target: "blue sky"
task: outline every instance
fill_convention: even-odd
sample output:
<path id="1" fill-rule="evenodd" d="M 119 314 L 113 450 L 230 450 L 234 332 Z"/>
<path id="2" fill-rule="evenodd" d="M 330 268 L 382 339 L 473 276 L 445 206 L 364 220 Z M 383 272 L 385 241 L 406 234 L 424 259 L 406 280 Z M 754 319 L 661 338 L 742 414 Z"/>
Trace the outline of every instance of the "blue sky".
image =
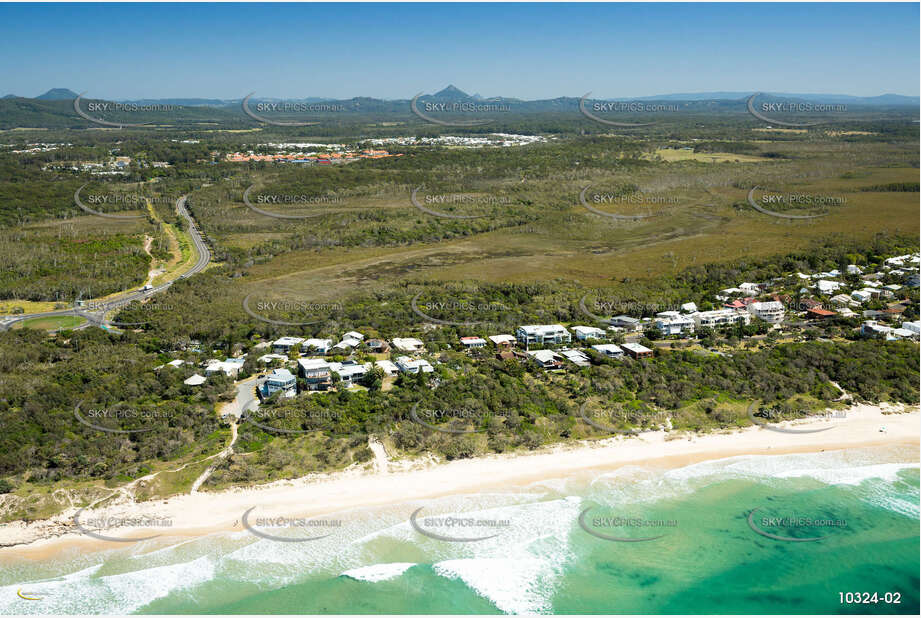
<path id="1" fill-rule="evenodd" d="M 919 95 L 919 3 L 723 4 L 375 4 L 0 4 L 0 93 L 34 97 L 52 87 L 64 87 L 100 98 L 241 97 L 253 91 L 265 97 L 352 97 L 409 98 L 421 91 L 433 92 L 451 83 L 470 93 L 531 99 L 564 96 L 628 97 L 682 92 L 749 91 L 875 95 L 886 93 Z"/>

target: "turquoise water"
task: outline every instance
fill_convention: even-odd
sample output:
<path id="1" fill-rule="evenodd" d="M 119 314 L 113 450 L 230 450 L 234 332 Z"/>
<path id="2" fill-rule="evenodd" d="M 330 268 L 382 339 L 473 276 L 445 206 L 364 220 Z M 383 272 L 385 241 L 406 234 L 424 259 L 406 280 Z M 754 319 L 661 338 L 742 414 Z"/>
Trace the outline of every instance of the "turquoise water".
<path id="1" fill-rule="evenodd" d="M 458 614 L 545 613 L 919 613 L 919 473 L 916 449 L 861 449 L 801 455 L 736 457 L 668 471 L 636 468 L 557 479 L 513 490 L 447 498 L 337 514 L 344 524 L 327 538 L 303 543 L 286 543 L 257 538 L 244 530 L 168 545 L 160 539 L 102 554 L 65 556 L 48 563 L 4 564 L 0 570 L 0 613 L 433 613 Z M 453 515 L 500 523 L 493 527 L 438 527 L 425 517 Z M 425 530 L 462 537 L 497 536 L 476 542 L 448 542 L 421 534 L 407 520 L 420 506 L 425 508 L 417 523 Z M 878 592 L 878 604 L 840 604 L 839 592 Z M 24 601 L 15 596 L 18 588 L 42 596 L 42 601 Z M 595 534 L 633 539 L 659 537 L 639 542 L 611 541 Z M 899 593 L 901 604 L 885 603 L 884 593 Z M 752 528 L 787 539 L 821 539 L 784 541 L 758 533 Z"/>

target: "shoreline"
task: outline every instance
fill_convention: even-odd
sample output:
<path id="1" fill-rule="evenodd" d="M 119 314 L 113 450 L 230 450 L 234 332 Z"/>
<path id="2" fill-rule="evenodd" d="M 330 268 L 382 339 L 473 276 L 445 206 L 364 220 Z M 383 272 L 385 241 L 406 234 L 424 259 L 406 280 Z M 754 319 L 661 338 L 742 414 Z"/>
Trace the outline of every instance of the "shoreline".
<path id="1" fill-rule="evenodd" d="M 128 526 L 98 531 L 103 535 L 128 538 L 161 534 L 165 538 L 192 539 L 220 532 L 241 532 L 240 519 L 246 510 L 257 506 L 258 516 L 315 517 L 360 508 L 372 508 L 446 496 L 472 494 L 489 489 L 522 487 L 544 480 L 594 472 L 611 471 L 633 464 L 656 469 L 674 469 L 701 462 L 750 455 L 779 455 L 884 446 L 911 446 L 915 462 L 920 458 L 921 414 L 916 406 L 901 408 L 910 411 L 894 412 L 891 406 L 857 405 L 847 409 L 845 418 L 814 418 L 782 423 L 776 426 L 804 430 L 829 429 L 812 433 L 784 433 L 756 426 L 737 430 L 699 434 L 648 432 L 631 437 L 614 437 L 594 442 L 583 442 L 546 447 L 530 453 L 497 454 L 387 472 L 349 470 L 208 493 L 184 494 L 160 500 L 128 503 L 86 511 L 80 515 L 82 522 L 103 517 L 168 519 L 172 525 L 164 528 Z M 58 515 L 27 525 L 20 521 L 0 525 L 0 562 L 47 559 L 69 550 L 88 552 L 130 547 L 133 543 L 106 541 L 87 536 L 73 529 L 74 508 Z M 405 462 L 392 462 L 391 467 L 407 466 Z"/>

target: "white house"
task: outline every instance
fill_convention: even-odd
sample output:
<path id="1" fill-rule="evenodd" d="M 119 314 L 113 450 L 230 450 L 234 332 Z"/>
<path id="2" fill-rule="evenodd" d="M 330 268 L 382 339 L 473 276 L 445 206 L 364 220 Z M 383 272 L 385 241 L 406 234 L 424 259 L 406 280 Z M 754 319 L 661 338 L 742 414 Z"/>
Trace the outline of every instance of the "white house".
<path id="1" fill-rule="evenodd" d="M 375 362 L 375 365 L 381 368 L 384 372 L 386 376 L 393 376 L 399 373 L 399 369 L 396 364 L 391 361 L 387 360 L 379 360 Z"/>
<path id="2" fill-rule="evenodd" d="M 318 353 L 324 355 L 328 353 L 332 346 L 332 339 L 307 338 L 309 339 L 304 340 L 302 346 L 303 348 L 315 350 Z"/>
<path id="3" fill-rule="evenodd" d="M 681 305 L 681 312 L 692 314 L 697 312 L 698 310 L 697 304 L 693 302 L 689 302 Z"/>
<path id="4" fill-rule="evenodd" d="M 639 330 L 641 326 L 641 321 L 637 318 L 625 315 L 613 316 L 608 322 L 612 326 L 621 328 L 628 332 L 633 332 Z"/>
<path id="5" fill-rule="evenodd" d="M 743 282 L 737 287 L 742 291 L 747 294 L 758 294 L 761 288 L 761 284 L 747 282 Z"/>
<path id="6" fill-rule="evenodd" d="M 279 391 L 283 392 L 282 397 L 289 398 L 296 396 L 297 392 L 296 383 L 296 378 L 288 369 L 275 369 L 267 378 L 262 387 L 262 393 L 264 397 L 268 397 Z"/>
<path id="7" fill-rule="evenodd" d="M 769 301 L 767 302 L 756 302 L 749 304 L 747 308 L 750 313 L 756 317 L 764 321 L 772 324 L 782 322 L 784 315 L 784 308 L 781 302 L 777 301 Z"/>
<path id="8" fill-rule="evenodd" d="M 280 338 L 272 343 L 273 352 L 280 354 L 289 354 L 291 349 L 299 345 L 304 342 L 304 338 L 284 336 Z"/>
<path id="9" fill-rule="evenodd" d="M 826 280 L 822 279 L 817 282 L 816 286 L 819 292 L 826 295 L 838 291 L 843 285 L 842 283 L 835 281 Z"/>
<path id="10" fill-rule="evenodd" d="M 399 350 L 406 352 L 418 352 L 424 350 L 424 344 L 422 341 L 415 338 L 394 338 L 392 341 L 394 347 Z"/>
<path id="11" fill-rule="evenodd" d="M 536 351 L 528 351 L 527 354 L 531 356 L 534 361 L 541 367 L 546 369 L 562 367 L 562 358 L 554 352 L 550 350 L 538 350 Z"/>
<path id="12" fill-rule="evenodd" d="M 371 363 L 358 364 L 354 361 L 347 361 L 342 363 L 331 363 L 330 367 L 331 371 L 339 376 L 343 385 L 347 387 L 351 386 L 365 377 L 372 367 Z"/>
<path id="13" fill-rule="evenodd" d="M 217 373 L 222 372 L 229 377 L 233 377 L 237 375 L 245 362 L 245 358 L 228 358 L 224 361 L 213 359 L 209 360 L 205 369 L 206 377 Z"/>
<path id="14" fill-rule="evenodd" d="M 198 374 L 194 374 L 194 375 L 184 380 L 184 384 L 192 386 L 199 386 L 206 382 L 206 378 Z"/>
<path id="15" fill-rule="evenodd" d="M 467 349 L 482 348 L 486 346 L 486 341 L 479 337 L 461 337 L 460 340 L 461 344 Z"/>
<path id="16" fill-rule="evenodd" d="M 491 342 L 498 347 L 505 346 L 509 346 L 513 344 L 516 340 L 514 336 L 505 334 L 500 334 L 498 335 L 493 335 L 488 337 Z"/>
<path id="17" fill-rule="evenodd" d="M 340 350 L 349 353 L 356 347 L 361 344 L 361 340 L 346 335 L 342 340 L 333 347 L 333 350 Z"/>
<path id="18" fill-rule="evenodd" d="M 851 297 L 846 294 L 839 294 L 830 298 L 829 301 L 833 306 L 838 307 L 844 307 L 850 305 L 852 301 Z"/>
<path id="19" fill-rule="evenodd" d="M 411 374 L 426 373 L 430 373 L 434 371 L 434 369 L 425 359 L 412 359 L 405 356 L 396 358 L 396 365 L 401 372 Z"/>
<path id="20" fill-rule="evenodd" d="M 525 345 L 553 343 L 554 344 L 567 343 L 571 341 L 571 335 L 561 324 L 554 325 L 529 325 L 519 326 L 516 331 L 516 338 Z"/>
<path id="21" fill-rule="evenodd" d="M 847 264 L 846 270 L 848 274 L 862 274 L 862 270 L 860 266 L 852 264 L 848 265 Z"/>
<path id="22" fill-rule="evenodd" d="M 590 366 L 590 359 L 582 352 L 578 350 L 561 350 L 560 354 L 568 360 L 578 366 Z"/>
<path id="23" fill-rule="evenodd" d="M 606 335 L 605 331 L 601 328 L 590 326 L 575 326 L 571 328 L 575 332 L 577 340 L 600 339 L 605 339 Z"/>
<path id="24" fill-rule="evenodd" d="M 276 360 L 284 362 L 289 360 L 289 357 L 286 355 L 270 353 L 262 356 L 257 359 L 257 361 L 264 364 L 268 364 Z"/>
<path id="25" fill-rule="evenodd" d="M 624 352 L 622 348 L 615 344 L 600 344 L 591 346 L 591 348 L 609 357 L 613 358 L 622 357 Z"/>
<path id="26" fill-rule="evenodd" d="M 917 337 L 921 336 L 921 320 L 917 321 L 909 322 L 904 320 L 901 325 L 902 329 L 912 332 Z"/>
<path id="27" fill-rule="evenodd" d="M 679 335 L 683 333 L 693 333 L 695 326 L 695 320 L 689 316 L 677 315 L 669 317 L 659 317 L 655 320 L 655 324 L 658 329 L 664 336 L 673 335 Z"/>
<path id="28" fill-rule="evenodd" d="M 872 299 L 873 296 L 871 292 L 864 290 L 856 290 L 851 293 L 851 298 L 861 303 L 865 303 Z"/>
<path id="29" fill-rule="evenodd" d="M 734 324 L 741 323 L 746 324 L 750 323 L 751 315 L 746 311 L 727 308 L 722 309 L 695 313 L 691 316 L 698 328 L 709 327 L 711 328 L 728 324 Z"/>
<path id="30" fill-rule="evenodd" d="M 343 339 L 355 339 L 359 341 L 359 342 L 364 340 L 364 335 L 356 331 L 349 331 L 343 335 Z"/>

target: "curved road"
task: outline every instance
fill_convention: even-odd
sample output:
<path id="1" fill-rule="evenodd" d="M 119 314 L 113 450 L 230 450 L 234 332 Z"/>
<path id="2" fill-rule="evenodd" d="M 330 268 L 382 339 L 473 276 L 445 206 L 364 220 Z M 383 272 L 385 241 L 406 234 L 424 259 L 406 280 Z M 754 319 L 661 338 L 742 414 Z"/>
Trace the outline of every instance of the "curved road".
<path id="1" fill-rule="evenodd" d="M 76 328 L 84 328 L 92 324 L 97 324 L 105 327 L 109 323 L 104 319 L 106 314 L 116 309 L 136 301 L 148 298 L 169 288 L 175 280 L 188 278 L 205 269 L 210 262 L 211 253 L 200 232 L 185 205 L 188 195 L 179 198 L 176 203 L 176 212 L 188 221 L 188 230 L 199 256 L 192 268 L 175 279 L 145 291 L 139 290 L 128 292 L 116 298 L 105 301 L 86 301 L 91 307 L 84 312 L 77 308 L 38 313 L 22 314 L 7 318 L 0 318 L 0 330 L 7 330 L 16 323 L 25 320 L 40 317 L 75 315 L 86 318 L 88 322 Z"/>

